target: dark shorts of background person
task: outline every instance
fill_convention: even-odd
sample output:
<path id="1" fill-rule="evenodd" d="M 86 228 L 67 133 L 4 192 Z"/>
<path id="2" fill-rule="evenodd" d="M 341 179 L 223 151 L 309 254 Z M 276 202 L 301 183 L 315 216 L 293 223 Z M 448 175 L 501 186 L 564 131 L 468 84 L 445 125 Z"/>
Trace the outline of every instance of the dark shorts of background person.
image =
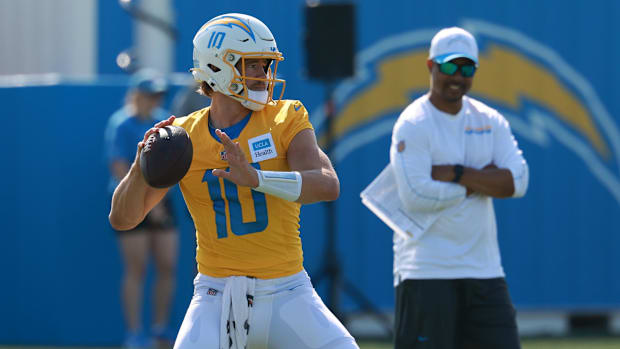
<path id="1" fill-rule="evenodd" d="M 491 279 L 440 279 L 404 280 L 396 288 L 395 349 L 427 348 L 440 349 L 520 349 L 520 342 L 516 322 L 516 312 L 512 304 L 504 277 Z"/>
<path id="2" fill-rule="evenodd" d="M 151 213 L 147 214 L 144 220 L 133 229 L 124 231 L 114 230 L 117 235 L 123 235 L 148 232 L 151 233 L 159 233 L 172 232 L 176 230 L 174 230 L 176 221 L 175 220 L 171 199 L 166 196 L 162 201 L 166 212 L 166 218 L 161 221 L 157 221 L 153 219 Z"/>

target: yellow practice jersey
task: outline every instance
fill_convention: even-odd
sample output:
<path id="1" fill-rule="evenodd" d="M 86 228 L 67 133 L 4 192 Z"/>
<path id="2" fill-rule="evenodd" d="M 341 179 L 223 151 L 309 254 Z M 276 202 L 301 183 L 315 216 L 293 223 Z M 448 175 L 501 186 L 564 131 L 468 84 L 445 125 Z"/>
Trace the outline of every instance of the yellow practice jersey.
<path id="1" fill-rule="evenodd" d="M 299 232 L 300 204 L 242 187 L 212 174 L 212 169 L 228 169 L 223 145 L 211 134 L 208 123 L 209 107 L 175 120 L 174 124 L 182 127 L 189 133 L 193 146 L 193 158 L 190 169 L 180 183 L 180 187 L 196 228 L 198 271 L 212 277 L 241 276 L 251 276 L 259 278 L 273 278 L 291 275 L 302 270 L 303 257 Z M 287 159 L 287 151 L 290 143 L 297 133 L 305 129 L 313 129 L 306 110 L 300 101 L 282 100 L 275 105 L 267 105 L 263 110 L 252 113 L 246 125 L 233 141 L 239 143 L 247 159 L 257 169 L 275 171 L 290 171 Z"/>

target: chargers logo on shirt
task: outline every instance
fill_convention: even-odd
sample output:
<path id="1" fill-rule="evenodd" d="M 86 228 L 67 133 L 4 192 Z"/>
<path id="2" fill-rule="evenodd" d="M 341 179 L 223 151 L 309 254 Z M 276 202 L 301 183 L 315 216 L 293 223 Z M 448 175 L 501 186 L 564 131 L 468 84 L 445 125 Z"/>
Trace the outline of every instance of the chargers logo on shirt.
<path id="1" fill-rule="evenodd" d="M 268 134 L 261 135 L 248 140 L 249 147 L 253 163 L 273 158 L 277 156 L 276 150 L 271 133 L 266 133 Z"/>
<path id="2" fill-rule="evenodd" d="M 592 184 L 598 183 L 620 204 L 620 132 L 617 124 L 606 109 L 590 82 L 551 48 L 513 29 L 480 20 L 467 20 L 459 25 L 470 31 L 476 38 L 480 47 L 479 58 L 480 67 L 475 76 L 472 88 L 468 95 L 496 109 L 508 120 L 517 140 L 523 145 L 538 147 L 554 154 L 549 157 L 540 156 L 544 152 L 526 152 L 525 156 L 533 169 L 538 163 L 549 167 L 549 161 L 558 161 L 557 168 L 581 166 L 585 166 L 592 177 Z M 426 64 L 430 40 L 439 28 L 427 28 L 390 36 L 357 53 L 357 75 L 336 86 L 335 93 L 339 102 L 332 125 L 333 136 L 337 141 L 331 154 L 332 160 L 339 162 L 352 152 L 376 141 L 390 137 L 396 118 L 406 106 L 429 89 L 429 74 Z M 310 118 L 318 131 L 324 130 L 324 108 L 317 107 Z M 483 127 L 479 129 L 473 127 L 464 131 L 473 137 L 493 131 Z M 324 136 L 318 139 L 324 143 Z"/>
<path id="3" fill-rule="evenodd" d="M 465 129 L 465 134 L 469 134 L 467 135 L 474 134 L 480 134 L 491 133 L 491 131 L 492 127 L 489 125 L 485 125 L 487 126 L 473 128 L 469 126 L 468 125 Z"/>

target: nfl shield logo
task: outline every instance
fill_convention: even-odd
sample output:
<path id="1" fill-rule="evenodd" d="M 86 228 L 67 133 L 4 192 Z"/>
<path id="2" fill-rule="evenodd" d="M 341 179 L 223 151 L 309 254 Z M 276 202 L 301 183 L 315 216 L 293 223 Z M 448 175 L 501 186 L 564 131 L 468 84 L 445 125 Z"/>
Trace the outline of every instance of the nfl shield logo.
<path id="1" fill-rule="evenodd" d="M 222 151 L 221 153 L 220 151 L 220 159 L 223 161 L 227 161 L 227 158 L 226 151 Z"/>

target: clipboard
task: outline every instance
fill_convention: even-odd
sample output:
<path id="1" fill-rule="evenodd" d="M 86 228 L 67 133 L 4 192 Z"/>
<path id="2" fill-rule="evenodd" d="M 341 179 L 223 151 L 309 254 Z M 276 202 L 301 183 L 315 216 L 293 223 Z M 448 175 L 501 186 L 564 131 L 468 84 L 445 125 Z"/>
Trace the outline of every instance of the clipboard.
<path id="1" fill-rule="evenodd" d="M 436 220 L 440 216 L 440 212 L 411 212 L 404 207 L 400 198 L 398 191 L 396 179 L 390 163 L 382 171 L 360 194 L 363 204 L 369 208 L 372 212 L 402 238 L 409 239 L 418 240 L 422 235 Z"/>

